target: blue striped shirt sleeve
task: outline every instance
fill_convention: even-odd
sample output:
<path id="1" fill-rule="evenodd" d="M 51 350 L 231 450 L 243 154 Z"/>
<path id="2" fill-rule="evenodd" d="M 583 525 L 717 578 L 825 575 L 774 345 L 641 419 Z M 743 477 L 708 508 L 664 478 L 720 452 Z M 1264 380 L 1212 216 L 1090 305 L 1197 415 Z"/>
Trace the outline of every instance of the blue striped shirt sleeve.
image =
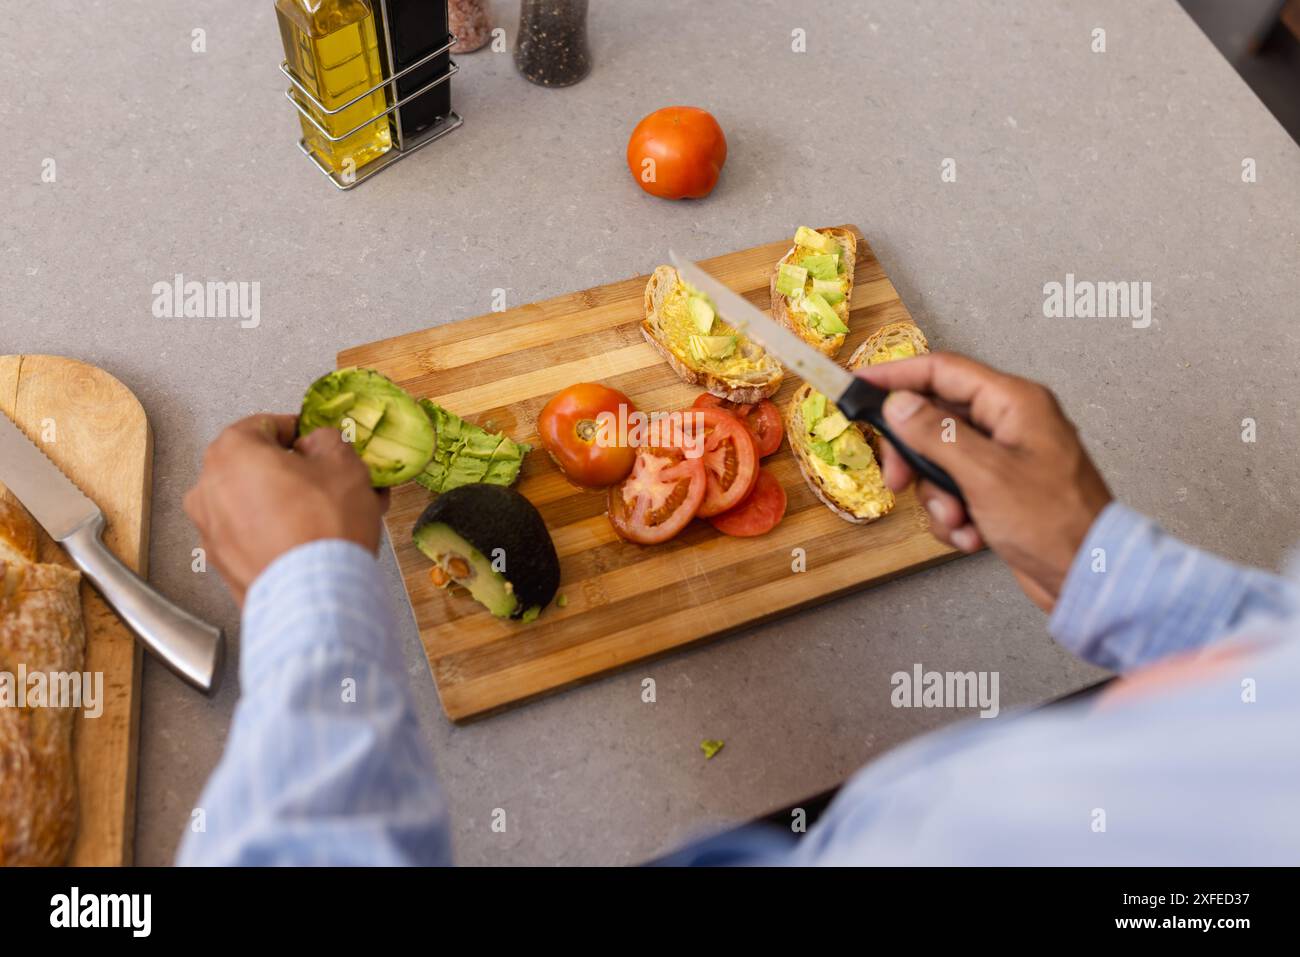
<path id="1" fill-rule="evenodd" d="M 1298 608 L 1296 583 L 1268 573 L 1231 563 L 1175 539 L 1149 519 L 1120 504 L 1112 503 L 1099 515 L 1073 561 L 1049 625 L 1053 637 L 1075 655 L 1098 666 L 1122 673 L 1175 653 L 1199 649 L 1239 629 L 1248 622 L 1261 619 L 1284 620 Z"/>
<path id="2" fill-rule="evenodd" d="M 207 783 L 183 840 L 178 861 L 186 865 L 291 865 L 450 864 L 450 845 L 445 806 L 437 787 L 432 758 L 418 727 L 382 579 L 374 557 L 355 544 L 330 539 L 301 546 L 278 558 L 250 587 L 243 615 L 240 670 L 241 692 L 222 760 Z"/>

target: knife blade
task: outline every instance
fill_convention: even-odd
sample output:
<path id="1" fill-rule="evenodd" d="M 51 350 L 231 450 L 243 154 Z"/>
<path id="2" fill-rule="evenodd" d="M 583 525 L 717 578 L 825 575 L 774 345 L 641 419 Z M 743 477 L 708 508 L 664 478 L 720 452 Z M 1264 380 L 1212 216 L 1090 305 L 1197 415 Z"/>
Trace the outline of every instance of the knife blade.
<path id="1" fill-rule="evenodd" d="M 148 649 L 185 680 L 206 692 L 212 691 L 222 654 L 222 631 L 174 605 L 118 560 L 101 539 L 106 523 L 101 509 L 31 440 L 4 414 L 0 414 L 0 480 L 56 542 L 60 543 L 69 556 Z"/>
<path id="2" fill-rule="evenodd" d="M 915 471 L 964 503 L 964 499 L 957 485 L 946 471 L 899 440 L 885 421 L 882 409 L 888 392 L 858 377 L 809 344 L 703 270 L 700 266 L 670 250 L 669 257 L 683 279 L 709 297 L 719 315 L 739 332 L 755 340 L 780 360 L 790 372 L 799 376 L 815 389 L 830 398 L 849 420 L 869 423 L 890 442 Z"/>

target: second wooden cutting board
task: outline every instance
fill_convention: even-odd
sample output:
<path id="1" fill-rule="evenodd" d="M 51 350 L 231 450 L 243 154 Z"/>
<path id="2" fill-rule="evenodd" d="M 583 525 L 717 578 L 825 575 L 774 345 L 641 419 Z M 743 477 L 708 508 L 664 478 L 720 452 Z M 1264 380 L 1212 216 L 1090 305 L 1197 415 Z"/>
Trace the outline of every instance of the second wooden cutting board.
<path id="1" fill-rule="evenodd" d="M 430 562 L 411 544 L 411 528 L 431 496 L 414 483 L 396 489 L 386 523 L 444 710 L 453 721 L 470 718 L 672 649 L 759 622 L 855 589 L 944 561 L 958 554 L 929 535 L 927 516 L 910 492 L 901 495 L 892 514 L 865 526 L 848 525 L 819 503 L 802 480 L 787 443 L 765 462 L 790 496 L 786 517 L 770 534 L 752 539 L 728 538 L 699 520 L 664 546 L 642 547 L 618 540 L 604 515 L 604 495 L 574 488 L 539 448 L 528 455 L 517 487 L 542 512 L 560 555 L 562 608 L 553 604 L 529 625 L 494 618 L 467 596 L 449 593 L 429 581 Z M 536 417 L 552 394 L 578 381 L 600 381 L 625 393 L 642 410 L 686 408 L 701 390 L 683 384 L 640 334 L 646 275 L 552 299 L 346 350 L 338 355 L 339 367 L 364 366 L 387 375 L 417 397 L 427 397 L 474 422 L 537 446 Z M 890 322 L 912 320 L 865 239 L 860 238 L 848 338 L 838 357 L 845 359 L 868 334 Z M 784 240 L 704 261 L 706 270 L 763 310 L 769 307 L 769 273 L 791 244 Z M 783 408 L 800 381 L 789 376 L 774 400 Z"/>

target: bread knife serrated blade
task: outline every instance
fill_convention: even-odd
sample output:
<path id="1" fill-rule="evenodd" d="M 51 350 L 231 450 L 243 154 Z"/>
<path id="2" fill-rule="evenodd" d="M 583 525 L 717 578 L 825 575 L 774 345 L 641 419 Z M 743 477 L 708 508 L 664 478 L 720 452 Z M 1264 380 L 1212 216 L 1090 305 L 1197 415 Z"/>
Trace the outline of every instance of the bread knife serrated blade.
<path id="1" fill-rule="evenodd" d="M 0 413 L 0 480 L 65 552 L 146 647 L 181 678 L 204 692 L 211 692 L 215 686 L 223 650 L 223 632 L 171 603 L 112 554 L 101 538 L 106 524 L 102 511 L 6 415 Z"/>
<path id="2" fill-rule="evenodd" d="M 862 379 L 817 350 L 706 272 L 698 265 L 669 250 L 669 257 L 682 279 L 709 297 L 721 317 L 738 331 L 760 343 L 766 350 L 776 356 L 788 370 L 831 399 L 850 421 L 868 423 L 883 435 L 917 473 L 964 503 L 961 491 L 946 471 L 899 440 L 885 421 L 882 410 L 888 392 Z"/>

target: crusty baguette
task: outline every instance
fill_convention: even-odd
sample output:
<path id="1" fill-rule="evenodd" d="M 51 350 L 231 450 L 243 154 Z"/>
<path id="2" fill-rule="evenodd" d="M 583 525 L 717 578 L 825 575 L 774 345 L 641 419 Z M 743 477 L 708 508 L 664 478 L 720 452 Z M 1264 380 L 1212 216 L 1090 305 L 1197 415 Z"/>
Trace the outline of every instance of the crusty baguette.
<path id="1" fill-rule="evenodd" d="M 35 525 L 22 509 L 6 500 L 0 499 L 0 560 L 16 563 L 32 563 L 37 561 L 37 538 Z"/>
<path id="2" fill-rule="evenodd" d="M 785 263 L 792 262 L 797 248 L 793 247 L 774 265 L 770 281 L 771 315 L 777 321 L 791 330 L 826 355 L 833 357 L 843 345 L 847 334 L 825 337 L 817 330 L 809 326 L 803 313 L 789 308 L 789 299 L 776 290 L 780 266 Z M 843 248 L 843 256 L 848 284 L 845 302 L 851 307 L 855 265 L 857 252 L 857 235 L 850 230 L 839 227 L 818 229 L 819 234 L 833 237 Z"/>
<path id="3" fill-rule="evenodd" d="M 918 355 L 927 354 L 930 350 L 926 337 L 913 322 L 894 322 L 884 326 L 872 334 L 858 346 L 851 355 L 847 364 L 849 370 L 855 370 L 864 366 L 877 364 L 884 361 L 892 361 L 889 352 L 891 347 L 899 344 L 910 343 Z"/>
<path id="4" fill-rule="evenodd" d="M 820 501 L 840 518 L 853 524 L 865 524 L 881 517 L 891 511 L 895 503 L 893 493 L 885 486 L 878 462 L 873 462 L 870 468 L 879 484 L 884 502 L 884 508 L 852 510 L 836 499 L 835 490 L 827 486 L 810 463 L 809 457 L 813 454 L 807 443 L 807 431 L 803 425 L 802 402 L 813 390 L 810 385 L 804 384 L 794 393 L 786 410 L 787 435 L 799 469 L 805 481 Z M 862 429 L 857 423 L 850 423 L 849 428 Z"/>
<path id="5" fill-rule="evenodd" d="M 784 376 L 784 369 L 774 357 L 766 356 L 771 365 L 770 371 L 748 380 L 727 378 L 705 369 L 699 368 L 687 358 L 676 353 L 668 344 L 668 336 L 662 325 L 662 306 L 680 281 L 676 268 L 662 264 L 652 274 L 646 286 L 644 299 L 645 317 L 641 324 L 642 334 L 684 382 L 701 387 L 712 394 L 740 404 L 753 404 L 773 395 L 779 388 Z M 749 347 L 761 351 L 757 343 L 748 343 Z"/>
<path id="6" fill-rule="evenodd" d="M 64 864 L 72 847 L 77 827 L 77 799 L 72 743 L 74 711 L 71 707 L 30 706 L 0 708 L 0 866 Z M 0 557 L 0 669 L 17 678 L 21 665 L 29 675 L 80 672 L 84 666 L 85 640 L 79 589 L 80 573 L 60 565 L 34 563 L 36 530 L 24 512 L 6 501 L 0 501 L 0 536 L 6 549 Z"/>

